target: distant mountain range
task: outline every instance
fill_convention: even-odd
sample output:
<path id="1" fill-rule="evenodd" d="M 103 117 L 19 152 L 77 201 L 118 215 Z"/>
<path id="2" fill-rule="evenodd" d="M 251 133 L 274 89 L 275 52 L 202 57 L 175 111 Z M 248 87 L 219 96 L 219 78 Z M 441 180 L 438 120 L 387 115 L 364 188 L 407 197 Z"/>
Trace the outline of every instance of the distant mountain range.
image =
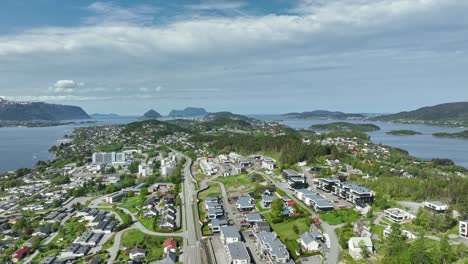
<path id="1" fill-rule="evenodd" d="M 183 110 L 172 110 L 169 114 L 168 116 L 171 117 L 198 117 L 205 116 L 209 113 L 203 108 L 188 107 Z"/>
<path id="2" fill-rule="evenodd" d="M 82 108 L 75 106 L 51 104 L 40 102 L 22 102 L 10 101 L 0 98 L 0 120 L 13 121 L 34 121 L 38 120 L 49 121 L 74 120 L 83 119 L 89 119 L 91 118 Z"/>
<path id="3" fill-rule="evenodd" d="M 379 116 L 371 118 L 370 120 L 377 121 L 381 121 L 403 123 L 423 123 L 437 125 L 442 125 L 459 126 L 468 125 L 468 102 L 456 102 L 454 103 L 449 103 L 441 104 L 433 106 L 423 107 L 413 111 L 407 111 L 394 114 L 384 115 Z"/>
<path id="4" fill-rule="evenodd" d="M 143 119 L 154 119 L 161 118 L 162 116 L 161 114 L 156 111 L 152 109 L 148 111 L 140 118 Z"/>
<path id="5" fill-rule="evenodd" d="M 361 114 L 357 114 L 347 113 L 337 111 L 317 110 L 313 111 L 312 111 L 297 113 L 289 113 L 282 115 L 284 116 L 292 118 L 309 119 L 362 119 L 366 118 L 366 116 Z"/>

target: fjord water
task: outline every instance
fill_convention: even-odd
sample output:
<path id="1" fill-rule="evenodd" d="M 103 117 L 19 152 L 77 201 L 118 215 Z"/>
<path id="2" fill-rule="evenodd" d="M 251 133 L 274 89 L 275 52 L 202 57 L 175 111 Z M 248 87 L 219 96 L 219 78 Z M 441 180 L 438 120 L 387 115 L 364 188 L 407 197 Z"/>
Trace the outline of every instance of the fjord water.
<path id="1" fill-rule="evenodd" d="M 430 134 L 440 132 L 458 132 L 464 129 L 456 128 L 435 127 L 423 125 L 414 125 L 398 124 L 378 122 L 371 122 L 381 127 L 380 131 L 368 133 L 370 135 L 373 142 L 400 148 L 407 150 L 413 156 L 424 159 L 439 158 L 447 158 L 451 159 L 459 165 L 468 168 L 468 140 L 460 139 L 436 138 Z M 23 167 L 30 167 L 39 160 L 47 160 L 53 157 L 47 150 L 65 135 L 71 133 L 75 127 L 86 126 L 117 124 L 126 124 L 137 120 L 134 118 L 116 118 L 114 119 L 99 119 L 97 124 L 88 124 L 72 125 L 38 128 L 27 128 L 23 127 L 5 128 L 0 128 L 0 171 L 5 171 L 14 170 Z M 335 122 L 337 120 L 293 119 L 272 115 L 252 115 L 252 117 L 262 120 L 269 121 L 279 121 L 293 128 L 307 128 L 311 125 Z M 424 135 L 404 136 L 397 136 L 384 134 L 391 130 L 407 129 L 422 132 Z M 363 121 L 348 121 L 355 123 L 363 123 Z"/>
<path id="2" fill-rule="evenodd" d="M 378 143 L 407 150 L 411 155 L 422 159 L 443 158 L 447 158 L 452 160 L 458 165 L 468 168 L 468 139 L 441 138 L 433 137 L 432 133 L 445 132 L 453 133 L 462 131 L 466 129 L 460 128 L 437 127 L 433 126 L 409 124 L 403 124 L 354 120 L 347 120 L 344 122 L 357 123 L 371 123 L 379 126 L 382 130 L 368 133 L 374 143 Z M 255 115 L 254 118 L 267 121 L 277 121 L 293 128 L 298 129 L 309 128 L 311 125 L 338 122 L 337 120 L 307 119 L 299 119 L 287 118 L 283 116 L 265 115 Z M 403 136 L 389 135 L 384 132 L 395 130 L 404 130 L 412 130 L 423 133 L 422 135 Z"/>
<path id="3" fill-rule="evenodd" d="M 121 118 L 117 119 L 104 119 L 92 124 L 83 124 L 48 127 L 36 127 L 32 128 L 22 127 L 12 127 L 0 128 L 0 172 L 14 170 L 24 167 L 31 167 L 39 160 L 48 160 L 54 157 L 48 150 L 67 134 L 70 134 L 74 128 L 85 126 L 89 126 L 113 124 L 124 124 L 135 121 L 137 119 L 125 118 Z"/>

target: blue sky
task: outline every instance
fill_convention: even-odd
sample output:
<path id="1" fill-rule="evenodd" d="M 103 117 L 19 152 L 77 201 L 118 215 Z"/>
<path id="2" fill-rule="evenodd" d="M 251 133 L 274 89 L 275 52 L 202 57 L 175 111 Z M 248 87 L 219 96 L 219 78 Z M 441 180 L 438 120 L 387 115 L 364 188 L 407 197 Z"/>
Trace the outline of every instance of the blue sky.
<path id="1" fill-rule="evenodd" d="M 12 100 L 41 101 L 78 105 L 90 112 L 129 114 L 140 114 L 151 108 L 163 113 L 188 106 L 201 106 L 210 111 L 228 110 L 239 113 L 279 113 L 319 109 L 338 110 L 350 112 L 393 112 L 441 103 L 468 100 L 468 53 L 468 2 L 456 0 L 305 0 L 209 1 L 138 1 L 4 0 L 0 4 L 0 75 L 0 96 Z"/>

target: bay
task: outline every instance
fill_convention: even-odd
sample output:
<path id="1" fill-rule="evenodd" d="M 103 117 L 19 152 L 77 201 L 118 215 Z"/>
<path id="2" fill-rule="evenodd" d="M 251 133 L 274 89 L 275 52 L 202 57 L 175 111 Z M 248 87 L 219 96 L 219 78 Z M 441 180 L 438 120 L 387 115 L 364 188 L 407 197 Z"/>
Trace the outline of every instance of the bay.
<path id="1" fill-rule="evenodd" d="M 404 124 L 380 122 L 374 122 L 358 120 L 344 120 L 347 122 L 359 124 L 366 123 L 371 123 L 379 126 L 382 130 L 367 133 L 371 138 L 372 142 L 399 148 L 406 150 L 413 156 L 419 158 L 428 160 L 434 158 L 447 158 L 452 160 L 458 165 L 468 168 L 468 139 L 443 138 L 433 137 L 432 134 L 441 132 L 456 133 L 467 129 L 465 128 L 458 128 L 442 127 L 414 124 Z M 255 118 L 266 121 L 277 121 L 295 129 L 304 129 L 316 124 L 323 124 L 337 122 L 337 120 L 311 119 L 298 119 L 275 115 L 251 115 Z M 391 135 L 385 133 L 393 130 L 412 130 L 423 133 L 422 135 L 403 136 Z"/>

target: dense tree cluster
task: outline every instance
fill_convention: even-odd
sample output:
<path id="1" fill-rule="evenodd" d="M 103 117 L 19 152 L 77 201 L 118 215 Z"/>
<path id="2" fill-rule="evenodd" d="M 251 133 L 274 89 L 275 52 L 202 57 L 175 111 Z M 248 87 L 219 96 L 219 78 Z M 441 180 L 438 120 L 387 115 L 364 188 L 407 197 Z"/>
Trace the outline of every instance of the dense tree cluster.
<path id="1" fill-rule="evenodd" d="M 300 137 L 292 135 L 275 137 L 271 136 L 244 134 L 214 136 L 199 135 L 192 137 L 192 140 L 199 143 L 209 143 L 211 151 L 217 154 L 228 153 L 232 151 L 243 154 L 248 155 L 255 153 L 278 153 L 280 156 L 280 163 L 287 165 L 292 165 L 298 162 L 303 161 L 315 162 L 318 157 L 330 155 L 338 154 L 339 150 L 334 146 L 328 146 L 317 144 L 304 144 Z"/>

